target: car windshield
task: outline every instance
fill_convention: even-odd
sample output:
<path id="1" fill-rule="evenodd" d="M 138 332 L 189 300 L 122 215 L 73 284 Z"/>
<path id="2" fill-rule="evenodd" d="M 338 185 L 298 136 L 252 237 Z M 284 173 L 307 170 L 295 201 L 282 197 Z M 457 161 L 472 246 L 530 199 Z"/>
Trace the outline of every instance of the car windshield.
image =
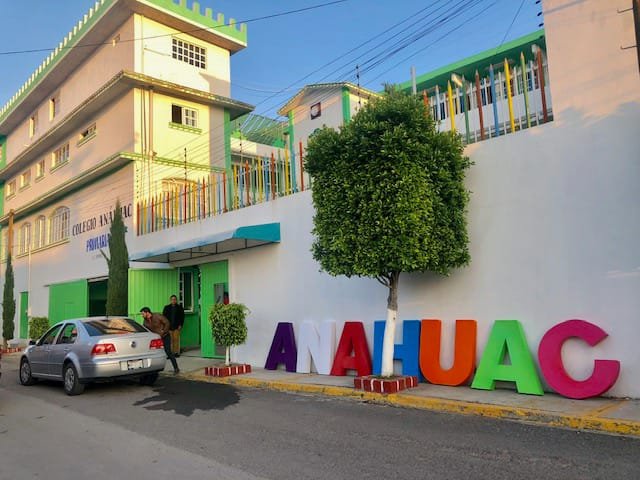
<path id="1" fill-rule="evenodd" d="M 119 334 L 128 334 L 147 331 L 143 326 L 130 319 L 114 317 L 115 318 L 98 319 L 82 322 L 90 336 L 97 336 Z"/>

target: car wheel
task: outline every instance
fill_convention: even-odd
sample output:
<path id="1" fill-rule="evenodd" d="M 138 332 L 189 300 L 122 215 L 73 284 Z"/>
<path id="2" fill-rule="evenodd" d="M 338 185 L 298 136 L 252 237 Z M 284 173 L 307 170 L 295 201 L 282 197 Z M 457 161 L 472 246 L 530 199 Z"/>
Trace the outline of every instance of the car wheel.
<path id="1" fill-rule="evenodd" d="M 154 385 L 160 375 L 156 372 L 144 375 L 140 378 L 140 385 L 146 386 L 150 386 Z"/>
<path id="2" fill-rule="evenodd" d="M 31 367 L 29 361 L 25 358 L 23 358 L 20 365 L 19 378 L 21 384 L 27 386 L 33 385 L 37 381 L 32 375 Z"/>
<path id="3" fill-rule="evenodd" d="M 79 380 L 76 368 L 72 363 L 67 363 L 64 367 L 63 373 L 64 389 L 67 394 L 71 396 L 76 395 L 83 393 L 85 386 Z"/>

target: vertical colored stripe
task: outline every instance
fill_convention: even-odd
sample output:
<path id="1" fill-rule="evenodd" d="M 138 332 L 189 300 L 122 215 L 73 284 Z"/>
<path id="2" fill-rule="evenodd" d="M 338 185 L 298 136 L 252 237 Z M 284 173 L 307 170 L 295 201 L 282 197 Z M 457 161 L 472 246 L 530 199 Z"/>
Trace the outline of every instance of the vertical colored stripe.
<path id="1" fill-rule="evenodd" d="M 468 111 L 470 107 L 470 102 L 471 101 L 467 102 L 467 88 L 468 84 L 462 75 L 462 100 L 461 104 L 464 111 L 465 122 L 466 142 L 468 145 L 470 142 L 470 135 Z"/>
<path id="2" fill-rule="evenodd" d="M 510 69 L 507 59 L 505 58 L 504 62 L 505 78 L 506 87 L 507 93 L 507 100 L 508 104 L 510 125 L 512 134 L 515 130 L 515 126 L 513 106 Z"/>
<path id="3" fill-rule="evenodd" d="M 300 165 L 301 185 L 301 191 L 304 191 L 304 174 L 303 153 L 303 146 L 301 140 L 299 143 L 299 159 Z"/>
<path id="4" fill-rule="evenodd" d="M 232 205 L 232 200 L 234 197 L 234 193 L 231 187 L 232 180 L 231 149 L 231 137 L 232 129 L 230 117 L 230 113 L 226 108 L 224 111 L 224 143 L 225 165 L 226 177 L 229 182 L 229 188 L 225 187 L 227 196 L 226 201 L 226 205 Z"/>
<path id="5" fill-rule="evenodd" d="M 294 126 L 294 113 L 292 109 L 288 114 L 289 120 L 289 151 L 291 159 L 290 171 L 290 175 L 291 187 L 292 191 L 297 191 L 297 180 L 295 160 L 295 149 Z"/>
<path id="6" fill-rule="evenodd" d="M 500 135 L 499 121 L 497 104 L 498 100 L 496 95 L 495 80 L 493 65 L 490 65 L 489 69 L 490 77 L 490 88 L 493 106 L 494 119 L 495 135 L 498 136 Z"/>
<path id="7" fill-rule="evenodd" d="M 528 86 L 526 70 L 526 65 L 524 55 L 521 51 L 520 58 L 523 90 L 525 109 L 525 114 L 526 118 L 527 128 L 531 128 L 528 91 Z"/>
<path id="8" fill-rule="evenodd" d="M 342 103 L 342 108 L 343 122 L 345 125 L 350 122 L 351 116 L 350 97 L 349 88 L 343 85 L 341 93 Z"/>
<path id="9" fill-rule="evenodd" d="M 543 111 L 543 119 L 545 123 L 549 121 L 548 120 L 545 86 L 544 73 L 542 57 L 542 52 L 539 47 L 536 56 L 537 63 L 538 69 L 539 82 L 541 94 L 542 107 Z"/>
<path id="10" fill-rule="evenodd" d="M 481 89 L 478 71 L 476 69 L 475 75 L 476 97 L 477 104 L 479 117 L 480 129 L 481 140 L 485 139 L 484 127 L 483 114 L 483 106 L 482 102 Z"/>
<path id="11" fill-rule="evenodd" d="M 454 131 L 456 130 L 455 123 L 455 113 L 453 105 L 453 95 L 450 81 L 448 81 L 447 84 L 447 93 L 449 109 L 450 121 L 451 126 L 451 130 Z"/>

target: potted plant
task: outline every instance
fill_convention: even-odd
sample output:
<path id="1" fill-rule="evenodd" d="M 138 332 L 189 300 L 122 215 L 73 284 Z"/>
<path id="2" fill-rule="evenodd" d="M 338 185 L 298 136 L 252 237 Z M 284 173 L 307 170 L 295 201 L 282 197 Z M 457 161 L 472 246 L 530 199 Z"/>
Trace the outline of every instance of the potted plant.
<path id="1" fill-rule="evenodd" d="M 205 374 L 216 376 L 224 376 L 250 372 L 250 365 L 236 365 L 232 366 L 230 360 L 230 350 L 232 346 L 241 344 L 245 342 L 247 337 L 247 328 L 245 320 L 249 310 L 246 306 L 240 303 L 230 303 L 226 304 L 216 304 L 212 306 L 208 317 L 212 327 L 212 335 L 216 344 L 225 346 L 225 368 L 213 367 L 209 367 L 205 369 Z"/>

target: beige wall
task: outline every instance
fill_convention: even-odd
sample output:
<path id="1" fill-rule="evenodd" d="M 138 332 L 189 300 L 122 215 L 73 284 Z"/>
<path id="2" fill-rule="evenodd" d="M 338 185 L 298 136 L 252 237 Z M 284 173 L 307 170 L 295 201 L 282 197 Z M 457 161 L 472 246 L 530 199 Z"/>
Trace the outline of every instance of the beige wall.
<path id="1" fill-rule="evenodd" d="M 228 51 L 156 22 L 140 15 L 135 15 L 136 37 L 146 39 L 142 42 L 135 42 L 135 70 L 144 74 L 178 84 L 228 97 L 230 93 L 230 56 Z M 202 69 L 172 58 L 172 40 L 175 37 L 206 49 L 206 69 Z"/>

